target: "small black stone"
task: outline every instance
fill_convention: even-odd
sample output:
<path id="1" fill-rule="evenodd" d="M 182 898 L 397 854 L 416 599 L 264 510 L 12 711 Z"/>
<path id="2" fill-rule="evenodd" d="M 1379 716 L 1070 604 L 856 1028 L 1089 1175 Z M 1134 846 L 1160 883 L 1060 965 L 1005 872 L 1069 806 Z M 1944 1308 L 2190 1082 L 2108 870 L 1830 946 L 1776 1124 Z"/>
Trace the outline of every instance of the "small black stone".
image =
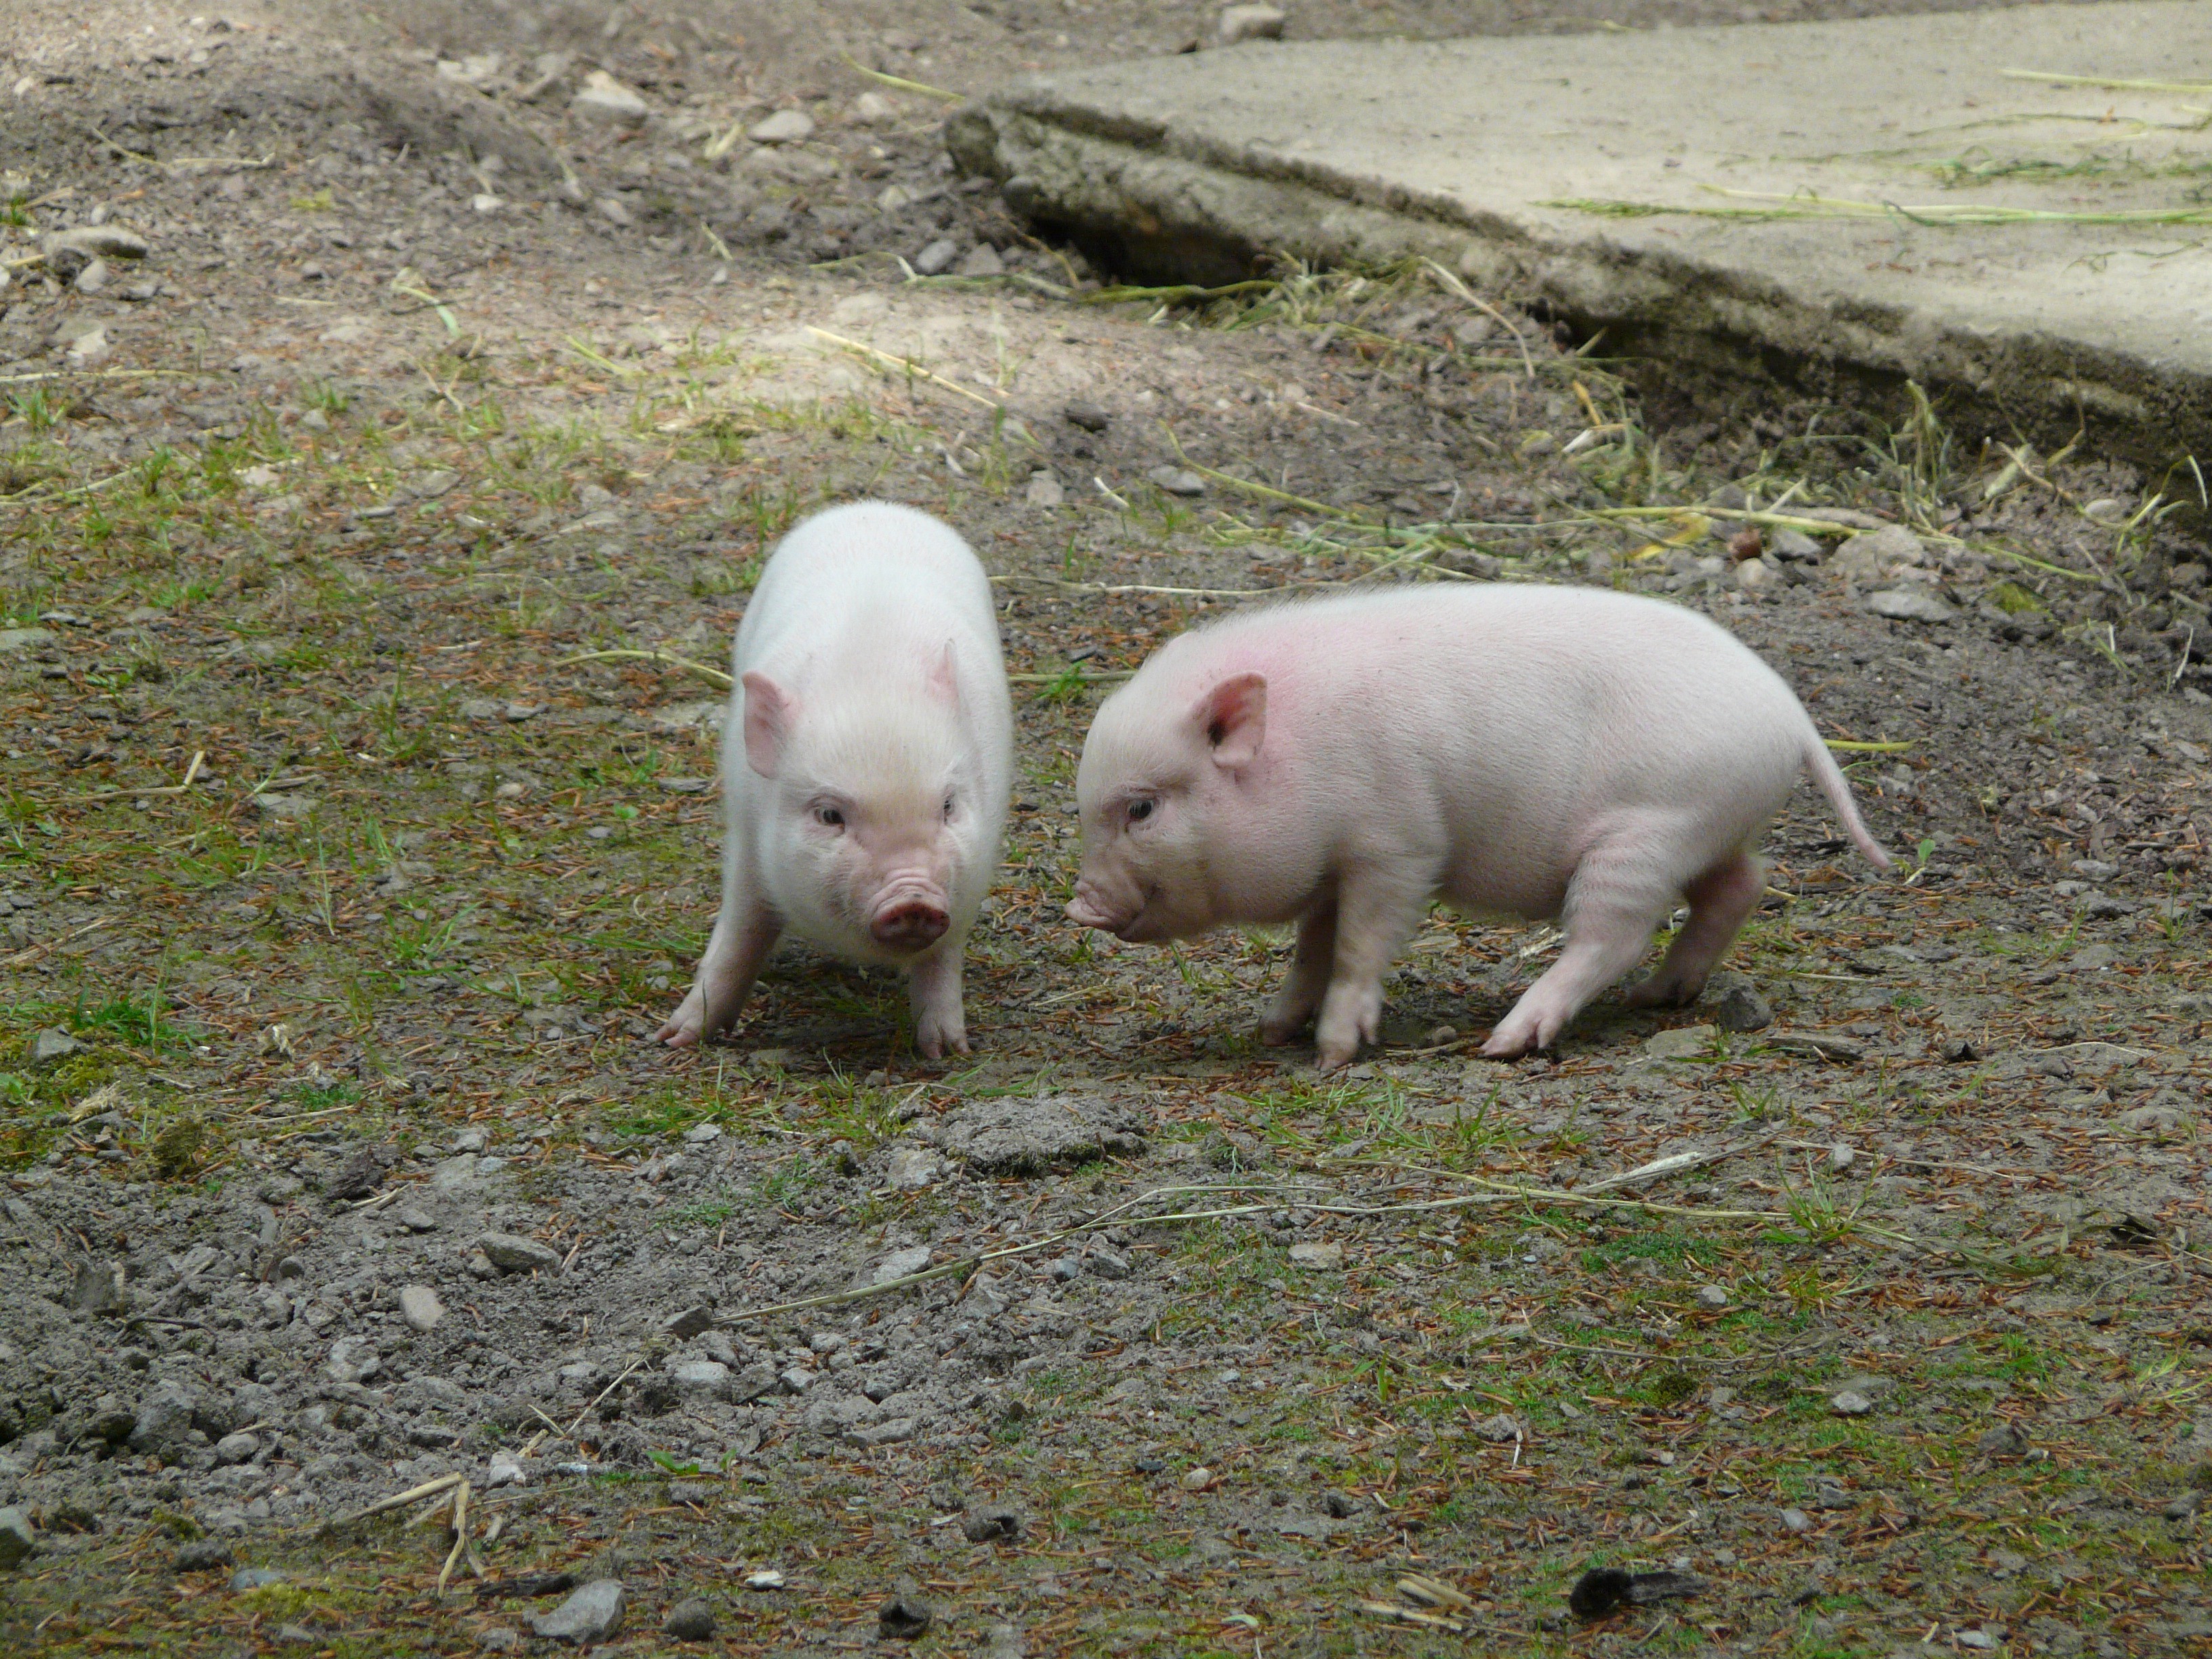
<path id="1" fill-rule="evenodd" d="M 1570 1607 L 1576 1615 L 1585 1620 L 1600 1619 L 1624 1606 L 1640 1605 L 1694 1595 L 1704 1586 L 1695 1575 L 1671 1572 L 1631 1574 L 1619 1569 L 1590 1569 L 1579 1578 L 1568 1595 Z"/>
<path id="2" fill-rule="evenodd" d="M 1112 418 L 1109 411 L 1098 405 L 1086 401 L 1075 401 L 1068 404 L 1064 410 L 1065 417 L 1069 422 L 1091 432 L 1098 433 L 1106 430 Z"/>
<path id="3" fill-rule="evenodd" d="M 878 1626 L 881 1636 L 888 1639 L 912 1640 L 920 1638 L 930 1626 L 934 1612 L 915 1590 L 903 1589 L 888 1599 L 878 1610 Z"/>
<path id="4" fill-rule="evenodd" d="M 1585 1571 L 1571 1589 L 1568 1599 L 1571 1610 L 1580 1618 L 1593 1620 L 1607 1616 L 1627 1601 L 1632 1576 L 1620 1569 L 1594 1569 Z"/>

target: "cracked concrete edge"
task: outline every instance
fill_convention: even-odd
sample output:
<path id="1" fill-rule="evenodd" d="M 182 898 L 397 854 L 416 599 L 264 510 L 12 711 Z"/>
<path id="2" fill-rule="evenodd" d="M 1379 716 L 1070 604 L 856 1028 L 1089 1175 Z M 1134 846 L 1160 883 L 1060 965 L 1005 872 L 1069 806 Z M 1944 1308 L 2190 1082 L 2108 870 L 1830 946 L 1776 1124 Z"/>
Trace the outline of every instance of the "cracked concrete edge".
<path id="1" fill-rule="evenodd" d="M 1634 360 L 1626 372 L 1664 419 L 1729 414 L 1775 392 L 1836 401 L 1879 418 L 1898 419 L 1907 407 L 1906 381 L 1919 382 L 1966 445 L 2028 438 L 2048 450 L 2081 434 L 2086 449 L 2137 465 L 2148 488 L 2187 499 L 2189 529 L 2201 538 L 2209 526 L 2189 457 L 2212 476 L 2212 376 L 2025 327 L 2012 332 L 1955 324 L 1916 308 L 1805 294 L 1743 270 L 1628 249 L 1599 238 L 1573 240 L 1305 162 L 1218 146 L 1058 98 L 1047 88 L 1018 87 L 962 107 L 947 125 L 947 146 L 963 170 L 997 179 L 1011 208 L 1035 223 L 1066 233 L 1120 276 L 1165 282 L 1220 283 L 1249 276 L 1272 255 L 1322 265 L 1384 264 L 1420 255 L 1456 271 L 1478 290 L 1538 306 L 1589 337 L 1604 330 L 1606 356 Z"/>

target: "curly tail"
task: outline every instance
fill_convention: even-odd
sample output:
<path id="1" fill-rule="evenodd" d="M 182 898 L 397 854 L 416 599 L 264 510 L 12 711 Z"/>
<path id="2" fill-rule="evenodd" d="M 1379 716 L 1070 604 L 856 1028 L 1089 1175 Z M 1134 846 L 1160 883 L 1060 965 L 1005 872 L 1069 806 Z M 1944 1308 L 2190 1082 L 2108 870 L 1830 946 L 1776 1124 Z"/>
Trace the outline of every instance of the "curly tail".
<path id="1" fill-rule="evenodd" d="M 1849 784 L 1829 750 L 1816 731 L 1811 731 L 1808 720 L 1808 739 L 1803 753 L 1804 764 L 1821 788 L 1852 842 L 1877 869 L 1887 871 L 1893 866 L 1893 858 L 1873 837 L 1861 817 Z"/>

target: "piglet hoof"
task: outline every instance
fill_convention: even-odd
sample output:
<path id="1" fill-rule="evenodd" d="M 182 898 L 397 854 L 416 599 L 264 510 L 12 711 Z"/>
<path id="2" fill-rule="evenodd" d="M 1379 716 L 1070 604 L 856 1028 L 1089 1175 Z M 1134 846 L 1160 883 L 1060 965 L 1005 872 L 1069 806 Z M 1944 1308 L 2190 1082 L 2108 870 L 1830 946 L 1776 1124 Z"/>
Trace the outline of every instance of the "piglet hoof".
<path id="1" fill-rule="evenodd" d="M 1622 994 L 1625 1006 L 1632 1008 L 1669 1007 L 1685 1006 L 1695 1001 L 1703 990 L 1703 981 L 1691 986 L 1655 975 L 1627 988 Z"/>
<path id="2" fill-rule="evenodd" d="M 961 1054 L 969 1054 L 971 1049 L 963 1026 L 946 1028 L 926 1022 L 916 1030 L 915 1047 L 921 1058 L 934 1061 L 942 1059 L 948 1048 Z"/>
<path id="3" fill-rule="evenodd" d="M 657 1041 L 669 1047 L 681 1048 L 696 1045 L 701 1041 L 703 1027 L 702 1001 L 696 993 L 689 996 L 656 1035 Z"/>
<path id="4" fill-rule="evenodd" d="M 1534 1024 L 1510 1019 L 1495 1027 L 1480 1051 L 1484 1057 L 1502 1060 L 1517 1059 L 1540 1051 L 1545 1045 L 1540 1030 Z"/>
<path id="5" fill-rule="evenodd" d="M 1260 1040 L 1266 1047 L 1281 1047 L 1292 1042 L 1305 1022 L 1303 1018 L 1292 1019 L 1271 1016 L 1263 1019 L 1259 1029 Z"/>

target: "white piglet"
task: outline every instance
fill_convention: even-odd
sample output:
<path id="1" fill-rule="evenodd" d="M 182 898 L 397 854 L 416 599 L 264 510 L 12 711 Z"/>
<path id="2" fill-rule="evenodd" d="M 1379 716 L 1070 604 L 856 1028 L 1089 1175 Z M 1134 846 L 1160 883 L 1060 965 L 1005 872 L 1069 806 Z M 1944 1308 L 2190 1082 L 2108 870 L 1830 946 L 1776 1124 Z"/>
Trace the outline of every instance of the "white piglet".
<path id="1" fill-rule="evenodd" d="M 1692 1000 L 1764 890 L 1755 842 L 1804 772 L 1810 772 L 1863 855 L 1887 868 L 1812 720 L 1784 681 L 1743 644 L 1704 617 L 1657 600 L 1576 586 L 1417 586 L 1262 609 L 1175 638 L 1102 706 L 1086 739 L 1077 781 L 1085 852 L 1069 916 L 1133 942 L 1187 938 L 1222 924 L 1298 924 L 1292 963 L 1261 1026 L 1267 1043 L 1286 1042 L 1317 1014 L 1317 1060 L 1325 1070 L 1346 1064 L 1378 1030 L 1383 975 L 1437 896 L 1471 913 L 1561 920 L 1565 935 L 1559 958 L 1495 1028 L 1483 1052 L 1504 1057 L 1551 1045 L 1581 1007 L 1634 967 L 1678 901 L 1691 912 L 1656 970 L 1628 994 L 1635 1005 Z"/>
<path id="2" fill-rule="evenodd" d="M 989 583 L 975 554 L 951 528 L 917 510 L 871 501 L 826 510 L 790 530 L 769 559 L 738 630 L 720 769 L 726 817 L 722 907 L 690 991 L 659 1035 L 671 1046 L 690 1046 L 733 1024 L 775 939 L 787 929 L 846 960 L 902 966 L 908 976 L 916 1047 L 927 1058 L 968 1048 L 961 986 L 964 944 L 998 862 L 1013 770 L 1012 714 Z"/>

